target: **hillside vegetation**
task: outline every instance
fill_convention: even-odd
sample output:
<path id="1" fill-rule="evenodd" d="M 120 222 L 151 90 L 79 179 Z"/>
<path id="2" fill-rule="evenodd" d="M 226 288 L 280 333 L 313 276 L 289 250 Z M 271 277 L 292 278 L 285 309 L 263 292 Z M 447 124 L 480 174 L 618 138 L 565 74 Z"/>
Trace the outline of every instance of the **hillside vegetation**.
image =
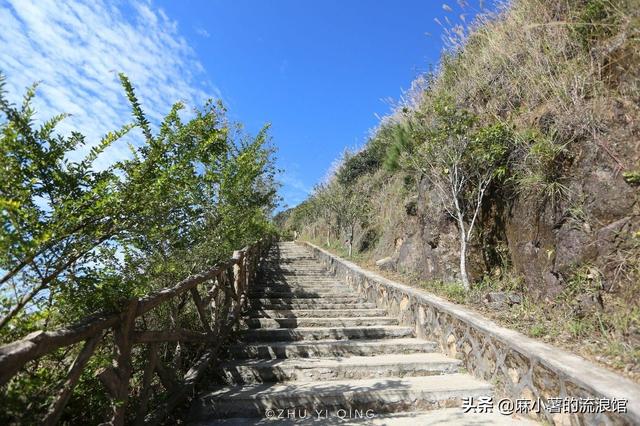
<path id="1" fill-rule="evenodd" d="M 462 38 L 453 39 L 436 72 L 417 78 L 404 102 L 382 121 L 362 150 L 346 154 L 330 181 L 317 187 L 310 199 L 277 217 L 282 227 L 371 266 L 375 260 L 382 270 L 458 302 L 471 304 L 501 322 L 539 338 L 566 346 L 636 379 L 640 378 L 640 59 L 640 0 L 515 0 L 496 13 L 480 17 Z M 459 27 L 448 33 L 461 35 Z"/>

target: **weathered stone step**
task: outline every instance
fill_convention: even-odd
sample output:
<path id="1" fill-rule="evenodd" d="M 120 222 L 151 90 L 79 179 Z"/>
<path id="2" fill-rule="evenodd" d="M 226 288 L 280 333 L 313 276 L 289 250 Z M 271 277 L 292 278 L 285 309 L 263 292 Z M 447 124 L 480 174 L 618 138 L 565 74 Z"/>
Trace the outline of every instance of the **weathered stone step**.
<path id="1" fill-rule="evenodd" d="M 299 301 L 305 301 L 309 299 L 337 301 L 361 301 L 362 298 L 353 296 L 352 293 L 342 292 L 323 293 L 311 292 L 299 292 L 295 293 L 287 292 L 266 292 L 264 293 L 249 293 L 248 295 L 250 299 L 293 299 Z"/>
<path id="2" fill-rule="evenodd" d="M 394 413 L 378 415 L 372 412 L 367 413 L 356 409 L 349 413 L 343 413 L 331 412 L 318 414 L 313 410 L 302 412 L 301 419 L 286 419 L 287 413 L 283 411 L 281 419 L 234 418 L 224 419 L 218 419 L 201 422 L 187 423 L 191 426 L 241 426 L 252 425 L 259 426 L 276 424 L 280 426 L 301 426 L 329 424 L 338 424 L 342 426 L 368 425 L 373 426 L 421 426 L 425 425 L 454 426 L 530 426 L 539 424 L 529 419 L 503 415 L 496 411 L 491 413 L 465 413 L 457 407 L 421 412 L 423 411 Z M 344 421 L 340 416 L 348 416 Z"/>
<path id="3" fill-rule="evenodd" d="M 439 408 L 460 406 L 463 397 L 478 397 L 492 395 L 492 387 L 488 383 L 482 382 L 465 373 L 434 376 L 353 380 L 340 380 L 321 382 L 295 382 L 272 384 L 239 385 L 224 387 L 205 394 L 192 405 L 192 419 L 235 417 L 263 417 L 267 409 L 280 409 L 335 410 L 339 408 L 347 410 L 372 410 L 378 414 L 411 410 L 428 410 Z"/>
<path id="4" fill-rule="evenodd" d="M 331 286 L 347 288 L 349 286 L 334 279 L 330 279 L 320 276 L 316 277 L 304 277 L 294 278 L 288 277 L 287 279 L 276 277 L 256 283 L 251 287 L 278 286 Z"/>
<path id="5" fill-rule="evenodd" d="M 370 308 L 368 309 L 298 309 L 268 310 L 258 310 L 250 312 L 249 314 L 251 318 L 315 318 L 344 317 L 378 317 L 387 315 L 386 310 L 382 309 Z"/>
<path id="6" fill-rule="evenodd" d="M 375 304 L 368 302 L 344 302 L 340 303 L 324 302 L 321 300 L 316 300 L 296 301 L 287 303 L 267 302 L 259 302 L 256 298 L 250 302 L 251 304 L 252 310 L 281 310 L 302 309 L 306 310 L 325 309 L 365 309 L 376 308 Z"/>
<path id="7" fill-rule="evenodd" d="M 250 303 L 267 304 L 293 305 L 302 303 L 311 305 L 315 304 L 319 305 L 341 303 L 358 303 L 362 301 L 362 298 L 355 296 L 332 296 L 330 297 L 284 297 L 252 298 Z"/>
<path id="8" fill-rule="evenodd" d="M 334 298 L 353 297 L 352 293 L 345 290 L 336 290 L 330 289 L 328 290 L 316 290 L 318 291 L 311 290 L 275 291 L 271 290 L 263 291 L 255 291 L 249 292 L 249 298 L 294 298 L 298 299 L 315 298 Z"/>
<path id="9" fill-rule="evenodd" d="M 289 278 L 280 280 L 276 278 L 255 283 L 251 286 L 254 288 L 259 288 L 271 286 L 281 287 L 300 286 L 324 287 L 329 286 L 346 288 L 350 288 L 346 284 L 334 279 L 318 276 L 320 277 L 293 279 Z"/>
<path id="10" fill-rule="evenodd" d="M 311 280 L 315 280 L 315 279 L 328 282 L 339 282 L 339 280 L 328 274 L 327 270 L 317 269 L 303 268 L 305 269 L 294 269 L 274 270 L 264 273 L 256 283 L 260 283 L 270 281 L 279 282 L 284 280 L 289 281 Z"/>
<path id="11" fill-rule="evenodd" d="M 303 283 L 297 284 L 291 283 L 285 284 L 287 285 L 279 284 L 272 285 L 266 286 L 256 286 L 250 289 L 250 291 L 256 291 L 256 292 L 268 290 L 277 291 L 309 290 L 320 291 L 334 291 L 338 290 L 347 291 L 353 293 L 353 290 L 346 286 L 333 283 L 317 283 L 311 284 Z"/>
<path id="12" fill-rule="evenodd" d="M 345 290 L 352 291 L 349 287 L 343 284 L 333 283 L 328 282 L 326 283 L 315 283 L 288 283 L 284 284 L 278 283 L 271 283 L 267 285 L 257 285 L 252 287 L 251 290 L 253 291 L 276 290 L 276 291 L 285 290 Z"/>
<path id="13" fill-rule="evenodd" d="M 288 259 L 283 262 L 281 257 L 278 262 L 272 261 L 268 261 L 264 263 L 265 271 L 270 272 L 277 272 L 283 269 L 287 270 L 296 269 L 301 270 L 299 269 L 313 268 L 313 270 L 324 270 L 323 265 L 319 263 L 314 259 Z"/>
<path id="14" fill-rule="evenodd" d="M 242 336 L 243 340 L 249 342 L 289 341 L 333 339 L 340 340 L 347 339 L 384 338 L 413 337 L 413 329 L 409 327 L 395 326 L 361 326 L 359 327 L 304 327 L 292 329 L 285 328 L 273 329 L 250 329 L 245 331 Z"/>
<path id="15" fill-rule="evenodd" d="M 262 298 L 288 298 L 286 299 L 309 298 L 305 296 L 314 296 L 317 298 L 327 298 L 329 299 L 337 297 L 341 298 L 346 297 L 356 298 L 359 297 L 350 291 L 342 289 L 267 289 L 265 290 L 253 290 L 248 293 L 250 297 L 255 299 Z"/>
<path id="16" fill-rule="evenodd" d="M 390 354 L 428 353 L 438 350 L 435 342 L 421 340 L 413 338 L 394 338 L 396 339 L 366 340 L 321 340 L 312 342 L 306 341 L 280 342 L 271 342 L 259 344 L 249 344 L 243 343 L 234 345 L 229 348 L 229 358 L 234 359 L 249 358 L 272 359 L 320 357 L 368 356 Z"/>
<path id="17" fill-rule="evenodd" d="M 285 283 L 270 282 L 269 284 L 252 286 L 249 290 L 261 290 L 265 289 L 272 290 L 280 290 L 285 289 L 285 290 L 308 289 L 318 290 L 323 289 L 343 289 L 352 290 L 347 285 L 329 281 L 325 282 L 319 282 L 315 281 L 311 282 L 294 282 L 288 281 Z"/>
<path id="18" fill-rule="evenodd" d="M 398 318 L 382 317 L 354 317 L 350 318 L 248 318 L 243 321 L 249 328 L 258 329 L 298 328 L 301 327 L 342 327 L 373 326 L 398 325 Z"/>
<path id="19" fill-rule="evenodd" d="M 312 274 L 324 274 L 325 277 L 329 277 L 328 272 L 322 265 L 316 262 L 311 263 L 307 263 L 301 264 L 297 263 L 277 264 L 267 264 L 263 270 L 264 272 L 263 276 L 270 276 L 277 275 L 284 271 L 289 272 L 294 272 Z"/>
<path id="20" fill-rule="evenodd" d="M 304 358 L 281 360 L 276 359 L 270 360 L 250 360 L 234 361 L 223 363 L 218 370 L 221 380 L 228 384 L 247 384 L 273 382 L 327 380 L 360 379 L 390 377 L 423 376 L 457 373 L 461 362 L 438 353 L 427 353 L 425 354 L 394 354 L 371 357 L 367 356 L 361 356 L 330 358 Z"/>
<path id="21" fill-rule="evenodd" d="M 298 277 L 322 277 L 327 278 L 327 272 L 322 269 L 315 269 L 307 268 L 301 269 L 295 268 L 297 269 L 281 269 L 273 273 L 273 275 L 287 277 L 287 279 Z"/>
<path id="22" fill-rule="evenodd" d="M 365 302 L 332 303 L 326 303 L 322 304 L 314 303 L 301 303 L 295 303 L 287 305 L 276 303 L 259 304 L 253 303 L 251 305 L 251 311 L 277 311 L 297 309 L 312 310 L 339 309 L 371 309 L 377 307 L 373 303 Z"/>
<path id="23" fill-rule="evenodd" d="M 261 298 L 250 299 L 252 304 L 261 307 L 267 304 L 284 306 L 286 310 L 289 307 L 293 308 L 297 305 L 302 305 L 323 307 L 331 305 L 344 305 L 351 308 L 357 305 L 364 304 L 364 308 L 376 307 L 375 304 L 362 299 L 349 297 L 331 298 L 327 297 L 327 298 Z"/>

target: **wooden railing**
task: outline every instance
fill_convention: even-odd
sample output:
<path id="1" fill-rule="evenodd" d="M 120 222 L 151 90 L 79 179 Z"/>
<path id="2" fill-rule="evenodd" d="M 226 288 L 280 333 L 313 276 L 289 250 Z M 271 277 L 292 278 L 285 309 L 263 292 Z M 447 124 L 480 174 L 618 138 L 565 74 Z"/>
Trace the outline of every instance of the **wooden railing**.
<path id="1" fill-rule="evenodd" d="M 19 340 L 0 347 L 0 387 L 5 387 L 15 376 L 28 370 L 27 364 L 59 349 L 81 344 L 82 347 L 69 367 L 67 375 L 42 420 L 43 425 L 53 425 L 59 421 L 88 362 L 101 344 L 113 345 L 113 365 L 97 370 L 96 375 L 104 386 L 111 401 L 107 424 L 120 425 L 135 417 L 134 424 L 158 424 L 191 392 L 211 361 L 215 359 L 230 334 L 238 325 L 242 311 L 248 307 L 247 292 L 270 245 L 269 239 L 261 241 L 234 253 L 232 258 L 208 271 L 190 277 L 173 286 L 139 299 L 130 300 L 119 313 L 93 315 L 71 326 L 51 331 L 36 331 Z M 145 316 L 170 300 L 176 300 L 179 312 L 184 310 L 190 301 L 200 324 L 200 330 L 185 329 L 175 326 L 170 329 L 152 330 L 145 326 Z M 187 342 L 202 343 L 205 349 L 180 380 L 175 377 L 176 366 L 165 366 L 159 355 L 160 345 L 171 345 L 176 363 L 180 361 L 181 345 Z M 138 403 L 134 415 L 125 411 L 130 407 L 130 381 L 133 373 L 132 350 L 135 345 L 147 345 L 146 362 L 136 396 Z M 167 395 L 152 411 L 148 409 L 151 387 L 156 374 Z"/>

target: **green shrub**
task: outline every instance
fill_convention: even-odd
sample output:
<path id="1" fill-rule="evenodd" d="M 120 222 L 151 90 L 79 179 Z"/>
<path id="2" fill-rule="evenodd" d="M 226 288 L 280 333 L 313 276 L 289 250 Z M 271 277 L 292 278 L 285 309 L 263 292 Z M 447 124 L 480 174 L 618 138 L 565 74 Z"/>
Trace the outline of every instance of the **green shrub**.
<path id="1" fill-rule="evenodd" d="M 362 150 L 352 155 L 348 156 L 338 171 L 337 176 L 339 182 L 344 185 L 349 185 L 357 181 L 363 175 L 373 173 L 381 167 L 384 157 L 384 147 L 382 141 L 376 138 L 372 138 Z"/>
<path id="2" fill-rule="evenodd" d="M 530 129 L 520 134 L 519 143 L 525 156 L 518 162 L 515 178 L 517 192 L 525 196 L 540 196 L 544 202 L 549 202 L 554 208 L 559 201 L 566 198 L 569 194 L 569 190 L 564 181 L 564 166 L 568 156 L 567 143 L 562 144 L 555 141 L 555 133 L 546 135 L 534 129 Z"/>
<path id="3" fill-rule="evenodd" d="M 389 139 L 389 144 L 385 154 L 383 165 L 384 169 L 391 172 L 395 172 L 401 168 L 400 160 L 403 154 L 412 155 L 412 149 L 416 142 L 412 133 L 410 122 L 406 121 L 388 127 L 385 132 L 385 136 Z"/>
<path id="4" fill-rule="evenodd" d="M 545 335 L 547 331 L 545 326 L 541 324 L 536 324 L 530 327 L 529 334 L 533 337 L 541 337 Z"/>
<path id="5" fill-rule="evenodd" d="M 640 170 L 637 170 L 633 171 L 623 172 L 623 177 L 626 182 L 631 185 L 636 185 L 634 186 L 640 185 Z"/>

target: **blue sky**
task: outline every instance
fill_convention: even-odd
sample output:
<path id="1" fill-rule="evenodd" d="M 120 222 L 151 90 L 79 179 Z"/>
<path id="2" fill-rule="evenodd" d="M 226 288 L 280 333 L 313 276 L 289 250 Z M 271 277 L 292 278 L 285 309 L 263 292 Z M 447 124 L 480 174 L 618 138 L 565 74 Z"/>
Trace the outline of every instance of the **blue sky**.
<path id="1" fill-rule="evenodd" d="M 80 129 L 92 142 L 100 135 L 129 121 L 128 107 L 116 78 L 116 70 L 127 73 L 137 88 L 144 106 L 152 119 L 159 119 L 177 99 L 196 106 L 209 97 L 221 97 L 228 107 L 231 119 L 243 122 L 251 133 L 269 121 L 280 167 L 284 204 L 291 206 L 303 201 L 316 182 L 320 182 L 344 149 L 361 146 L 380 116 L 390 112 L 389 99 L 398 99 L 414 78 L 436 65 L 442 49 L 442 28 L 459 22 L 463 12 L 468 23 L 480 7 L 476 0 L 463 8 L 454 0 L 445 3 L 428 0 L 316 0 L 312 1 L 274 0 L 126 1 L 0 0 L 0 46 L 0 68 L 8 77 L 8 88 L 15 100 L 32 81 L 42 81 L 36 105 L 43 119 L 62 110 L 73 114 L 60 130 Z M 110 149 L 102 160 L 105 164 L 129 154 L 125 143 Z"/>

